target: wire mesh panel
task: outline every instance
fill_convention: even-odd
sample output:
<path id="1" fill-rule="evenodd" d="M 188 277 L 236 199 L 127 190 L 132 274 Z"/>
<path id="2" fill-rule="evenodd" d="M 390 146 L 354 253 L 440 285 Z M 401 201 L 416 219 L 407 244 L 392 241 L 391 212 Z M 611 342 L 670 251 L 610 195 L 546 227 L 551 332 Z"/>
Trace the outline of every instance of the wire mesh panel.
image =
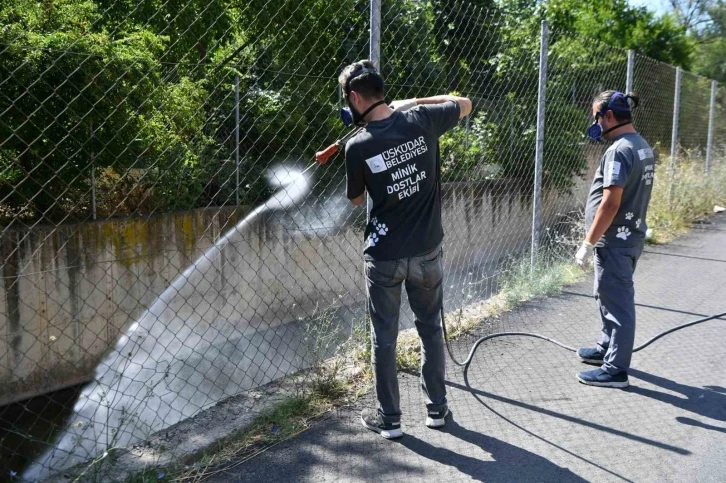
<path id="1" fill-rule="evenodd" d="M 673 115 L 673 105 L 675 96 L 676 68 L 667 64 L 636 54 L 635 58 L 634 79 L 633 84 L 635 92 L 641 96 L 641 105 L 634 114 L 635 122 L 644 138 L 662 155 L 668 155 L 671 147 L 671 135 Z M 639 119 L 646 119 L 646 123 L 641 123 Z"/>
<path id="2" fill-rule="evenodd" d="M 592 105 L 596 95 L 604 91 L 624 91 L 627 70 L 627 52 L 581 36 L 555 30 L 551 34 L 551 47 L 549 56 L 546 113 L 545 153 L 544 157 L 545 181 L 551 195 L 544 200 L 544 205 L 548 207 L 544 221 L 547 226 L 561 225 L 563 220 L 571 219 L 574 213 L 583 210 L 589 186 L 604 150 L 604 146 L 593 143 L 585 136 L 585 128 L 593 122 Z M 569 200 L 569 204 L 562 205 L 563 200 Z"/>
<path id="3" fill-rule="evenodd" d="M 366 212 L 347 202 L 342 155 L 325 165 L 314 164 L 314 153 L 345 132 L 336 115 L 343 101 L 337 80 L 342 67 L 369 56 L 370 3 L 366 0 L 254 0 L 231 6 L 205 0 L 143 2 L 44 2 L 0 7 L 0 241 L 0 465 L 32 480 L 107 455 L 110 449 L 128 446 L 233 396 L 285 378 L 301 377 L 308 384 L 342 377 L 330 360 L 367 366 L 369 353 L 362 255 Z M 549 35 L 541 209 L 540 265 L 531 262 L 539 78 L 540 19 L 462 2 L 383 2 L 381 16 L 381 70 L 386 81 L 388 101 L 456 92 L 472 99 L 475 111 L 440 139 L 445 261 L 445 307 L 452 337 L 537 324 L 536 308 L 526 303 L 581 277 L 569 264 L 574 245 L 582 240 L 581 204 L 604 147 L 586 141 L 585 130 L 592 121 L 592 99 L 600 90 L 625 89 L 627 51 L 557 29 Z M 662 153 L 671 146 L 675 68 L 637 55 L 633 77 L 642 101 L 635 118 L 636 128 Z M 683 81 L 680 142 L 685 151 L 699 153 L 707 146 L 709 82 L 686 73 Z M 719 89 L 716 107 L 713 166 L 724 163 L 726 90 Z M 421 353 L 412 331 L 402 336 L 400 367 L 417 370 Z M 459 337 L 452 347 L 457 358 L 468 352 L 468 339 Z M 413 315 L 404 308 L 402 329 L 413 328 Z"/>
<path id="4" fill-rule="evenodd" d="M 679 142 L 681 149 L 702 161 L 705 159 L 705 150 L 707 145 L 710 104 L 711 80 L 690 73 L 684 72 L 682 79 L 681 104 L 681 110 L 679 118 Z"/>

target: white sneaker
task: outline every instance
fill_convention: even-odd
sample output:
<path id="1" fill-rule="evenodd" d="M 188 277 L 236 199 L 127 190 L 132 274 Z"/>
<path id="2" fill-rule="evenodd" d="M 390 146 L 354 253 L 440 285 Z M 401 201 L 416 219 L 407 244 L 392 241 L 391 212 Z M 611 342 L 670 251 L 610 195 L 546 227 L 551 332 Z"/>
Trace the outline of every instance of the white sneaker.
<path id="1" fill-rule="evenodd" d="M 430 428 L 442 428 L 445 424 L 445 419 L 449 414 L 449 410 L 447 405 L 442 410 L 438 411 L 429 411 L 426 420 L 426 426 Z"/>
<path id="2" fill-rule="evenodd" d="M 401 427 L 400 422 L 388 423 L 384 422 L 377 410 L 366 409 L 361 412 L 361 423 L 367 428 L 380 434 L 384 439 L 394 439 L 402 437 L 403 433 Z"/>

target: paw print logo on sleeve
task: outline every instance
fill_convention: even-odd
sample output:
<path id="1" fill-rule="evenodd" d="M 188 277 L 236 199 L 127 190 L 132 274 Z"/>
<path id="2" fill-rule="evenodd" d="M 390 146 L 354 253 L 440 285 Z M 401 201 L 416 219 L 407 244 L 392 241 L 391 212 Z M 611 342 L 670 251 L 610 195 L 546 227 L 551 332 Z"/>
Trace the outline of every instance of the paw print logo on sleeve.
<path id="1" fill-rule="evenodd" d="M 634 217 L 634 213 L 630 212 L 628 212 L 625 216 L 626 220 L 630 221 Z"/>
<path id="2" fill-rule="evenodd" d="M 627 239 L 631 234 L 630 230 L 626 227 L 620 227 L 618 228 L 616 238 L 619 238 L 623 240 L 627 240 Z"/>
<path id="3" fill-rule="evenodd" d="M 642 219 L 638 218 L 640 219 L 636 220 L 636 228 L 638 228 L 639 229 L 642 222 Z"/>
<path id="4" fill-rule="evenodd" d="M 382 235 L 386 235 L 388 231 L 388 228 L 386 224 L 384 223 L 377 226 L 378 234 L 384 236 Z"/>

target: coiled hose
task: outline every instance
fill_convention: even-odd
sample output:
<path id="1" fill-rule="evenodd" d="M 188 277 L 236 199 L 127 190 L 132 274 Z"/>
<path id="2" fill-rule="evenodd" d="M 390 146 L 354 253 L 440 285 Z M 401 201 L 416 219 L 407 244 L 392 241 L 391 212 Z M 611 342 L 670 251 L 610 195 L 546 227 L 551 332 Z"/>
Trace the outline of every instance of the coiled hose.
<path id="1" fill-rule="evenodd" d="M 577 352 L 576 348 L 572 347 L 553 339 L 540 334 L 525 332 L 503 332 L 491 334 L 480 338 L 474 342 L 465 361 L 460 361 L 454 356 L 448 335 L 445 321 L 443 305 L 442 306 L 441 313 L 442 327 L 447 350 L 450 358 L 457 366 L 464 367 L 464 371 L 467 371 L 475 353 L 482 343 L 489 340 L 502 337 L 514 336 L 529 337 L 545 340 L 571 352 Z M 726 316 L 726 312 L 692 321 L 669 329 L 658 334 L 642 344 L 633 349 L 633 353 L 637 352 L 647 347 L 657 340 L 669 334 L 688 327 Z"/>

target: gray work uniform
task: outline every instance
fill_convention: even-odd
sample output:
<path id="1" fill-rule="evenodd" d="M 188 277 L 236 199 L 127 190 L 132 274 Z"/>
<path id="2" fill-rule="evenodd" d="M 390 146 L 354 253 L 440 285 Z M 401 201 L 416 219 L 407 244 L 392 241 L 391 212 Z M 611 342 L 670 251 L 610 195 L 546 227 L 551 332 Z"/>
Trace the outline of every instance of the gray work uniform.
<path id="1" fill-rule="evenodd" d="M 612 374 L 627 370 L 630 366 L 635 334 L 636 320 L 633 275 L 645 241 L 647 210 L 651 196 L 655 167 L 655 157 L 648 143 L 638 133 L 628 133 L 617 137 L 603 156 L 590 189 L 585 211 L 586 231 L 590 229 L 603 197 L 603 190 L 611 186 L 620 186 L 623 190 L 620 208 L 611 225 L 601 239 L 597 242 L 594 255 L 595 267 L 594 291 L 597 298 L 601 321 L 601 334 L 597 349 L 605 353 L 602 369 Z"/>

